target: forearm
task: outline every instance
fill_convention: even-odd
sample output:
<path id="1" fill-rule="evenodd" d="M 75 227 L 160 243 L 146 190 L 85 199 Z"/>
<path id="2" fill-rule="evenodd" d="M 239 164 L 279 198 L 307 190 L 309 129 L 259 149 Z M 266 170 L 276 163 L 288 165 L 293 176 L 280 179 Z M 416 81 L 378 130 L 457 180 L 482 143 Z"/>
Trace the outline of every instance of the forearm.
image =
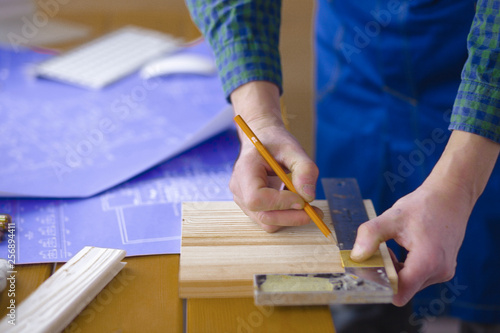
<path id="1" fill-rule="evenodd" d="M 227 97 L 238 87 L 249 82 L 263 80 L 274 83 L 282 91 L 281 66 L 279 52 L 279 31 L 281 16 L 281 1 L 277 0 L 270 1 L 266 0 L 230 0 L 226 1 L 204 0 L 186 0 L 193 19 L 211 46 L 215 55 L 220 77 Z"/>
<path id="2" fill-rule="evenodd" d="M 500 144 L 478 135 L 467 132 L 455 130 L 451 136 L 444 152 L 425 183 L 430 184 L 437 184 L 442 188 L 446 188 L 449 193 L 466 195 L 472 208 L 484 189 L 486 185 L 497 160 L 500 150 Z"/>

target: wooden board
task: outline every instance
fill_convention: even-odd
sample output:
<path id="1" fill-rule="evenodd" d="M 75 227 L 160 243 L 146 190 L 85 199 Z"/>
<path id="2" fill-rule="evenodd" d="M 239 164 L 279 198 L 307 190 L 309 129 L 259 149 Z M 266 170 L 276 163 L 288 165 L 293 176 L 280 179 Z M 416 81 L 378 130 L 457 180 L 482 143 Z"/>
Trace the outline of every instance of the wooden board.
<path id="1" fill-rule="evenodd" d="M 0 332 L 61 332 L 71 321 L 126 264 L 120 261 L 125 255 L 125 251 L 92 247 L 85 247 L 72 258 L 59 270 L 44 282 L 23 302 L 16 309 L 16 318 L 5 317 L 0 323 Z"/>
<path id="2" fill-rule="evenodd" d="M 253 297 L 253 274 L 260 274 L 344 272 L 338 247 L 329 243 L 314 224 L 298 227 L 285 228 L 273 234 L 266 233 L 246 216 L 234 202 L 194 202 L 183 204 L 183 217 L 179 283 L 181 298 Z M 389 279 L 397 282 L 397 276 L 384 243 L 380 250 L 387 267 Z M 322 209 L 325 214 L 324 222 L 332 229 L 332 225 L 326 201 L 317 201 L 313 203 Z M 370 201 L 365 201 L 369 214 L 374 218 L 374 212 Z"/>

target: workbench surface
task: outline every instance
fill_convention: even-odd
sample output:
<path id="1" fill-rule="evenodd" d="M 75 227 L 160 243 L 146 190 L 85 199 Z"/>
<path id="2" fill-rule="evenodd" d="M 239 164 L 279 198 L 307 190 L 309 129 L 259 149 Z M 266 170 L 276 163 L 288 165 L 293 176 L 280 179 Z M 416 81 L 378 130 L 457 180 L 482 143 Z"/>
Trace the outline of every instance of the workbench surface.
<path id="1" fill-rule="evenodd" d="M 255 307 L 252 298 L 214 299 L 191 299 L 186 302 L 186 320 L 184 324 L 183 303 L 178 294 L 179 255 L 160 255 L 125 258 L 126 266 L 97 296 L 66 329 L 65 332 L 93 332 L 182 332 L 185 324 L 187 333 L 216 332 L 335 332 L 328 306 L 314 307 Z M 16 303 L 19 304 L 61 265 L 40 264 L 16 266 Z M 9 298 L 5 289 L 0 298 L 0 314 L 2 318 L 7 314 Z M 22 320 L 22 314 L 18 314 L 17 320 Z"/>

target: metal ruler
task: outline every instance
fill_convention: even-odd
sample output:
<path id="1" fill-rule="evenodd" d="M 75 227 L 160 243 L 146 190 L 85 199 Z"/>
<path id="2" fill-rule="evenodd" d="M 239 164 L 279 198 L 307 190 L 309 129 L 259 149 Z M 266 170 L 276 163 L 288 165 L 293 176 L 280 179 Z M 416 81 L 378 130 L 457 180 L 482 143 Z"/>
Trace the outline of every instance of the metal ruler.
<path id="1" fill-rule="evenodd" d="M 359 187 L 355 178 L 324 178 L 322 183 L 329 207 L 335 232 L 340 250 L 352 250 L 356 237 L 358 227 L 369 219 L 365 208 Z"/>
<path id="2" fill-rule="evenodd" d="M 345 304 L 370 303 L 392 303 L 393 291 L 384 266 L 380 253 L 365 263 L 355 263 L 350 260 L 350 253 L 355 241 L 358 227 L 369 219 L 368 217 L 356 179 L 350 178 L 327 178 L 322 181 L 337 239 L 345 272 L 327 272 L 319 274 L 259 274 L 254 276 L 254 300 L 257 305 L 321 305 L 339 303 Z"/>

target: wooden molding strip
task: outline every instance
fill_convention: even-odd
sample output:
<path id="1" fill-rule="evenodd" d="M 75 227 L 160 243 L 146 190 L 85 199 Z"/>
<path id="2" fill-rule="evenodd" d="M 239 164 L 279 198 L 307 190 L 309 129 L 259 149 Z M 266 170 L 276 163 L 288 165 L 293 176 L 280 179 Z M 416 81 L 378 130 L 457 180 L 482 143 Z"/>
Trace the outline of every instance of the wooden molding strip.
<path id="1" fill-rule="evenodd" d="M 110 249 L 93 247 L 85 247 L 40 286 L 24 301 L 15 309 L 15 322 L 7 315 L 0 323 L 0 332 L 59 332 L 63 330 L 113 278 L 126 264 L 121 261 L 127 253 L 123 250 Z"/>

